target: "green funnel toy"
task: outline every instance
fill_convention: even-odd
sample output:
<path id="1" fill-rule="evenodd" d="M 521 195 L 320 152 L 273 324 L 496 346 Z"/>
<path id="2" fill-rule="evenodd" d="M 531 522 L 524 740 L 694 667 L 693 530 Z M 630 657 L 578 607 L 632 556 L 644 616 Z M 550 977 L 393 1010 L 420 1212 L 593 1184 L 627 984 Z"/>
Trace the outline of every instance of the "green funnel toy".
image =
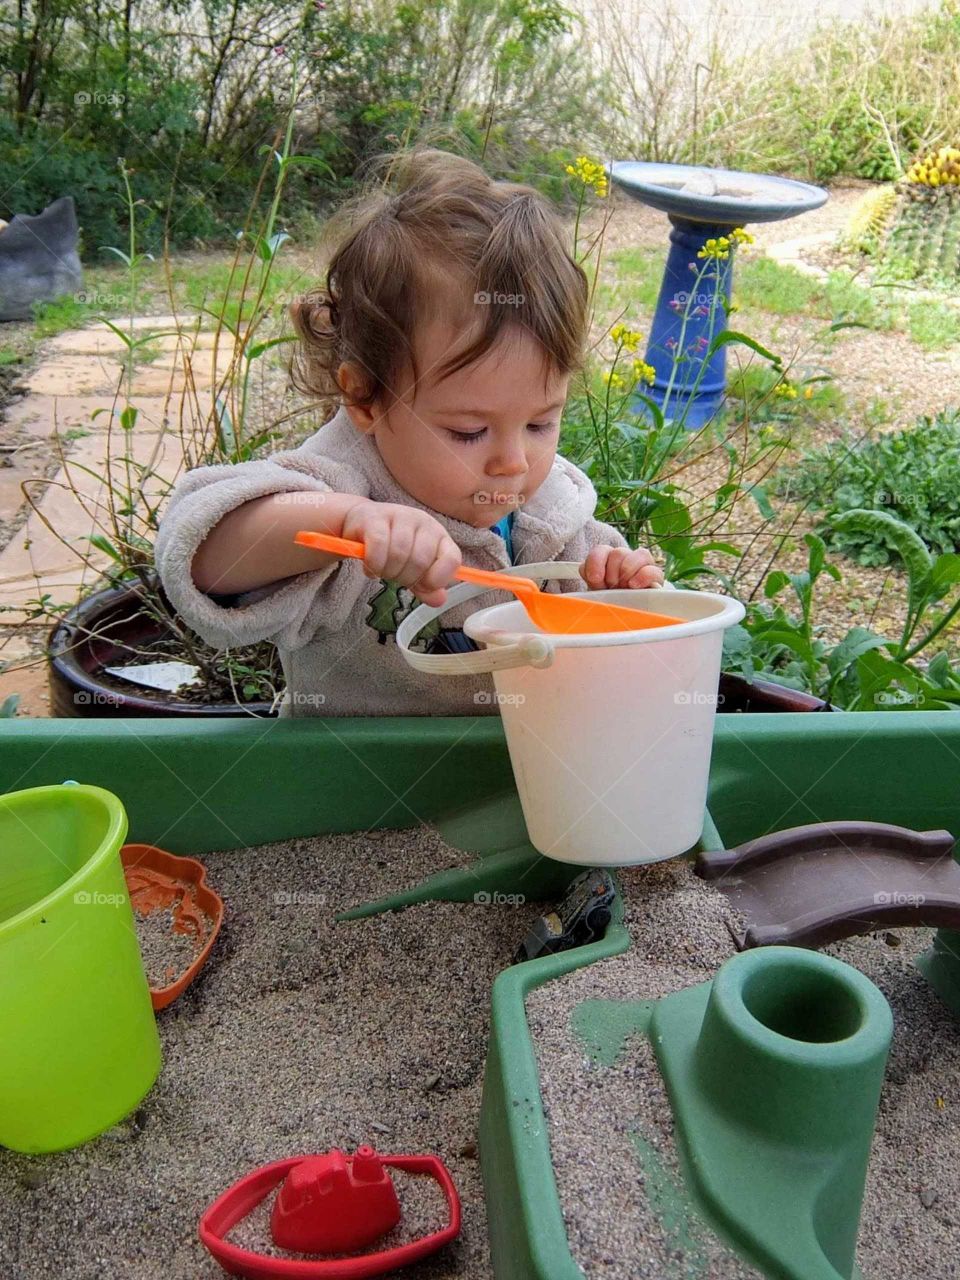
<path id="1" fill-rule="evenodd" d="M 0 1094 L 0 1144 L 27 1154 L 70 1148 L 108 1129 L 135 1108 L 154 1083 L 161 1065 L 160 1043 L 119 852 L 127 830 L 127 815 L 118 797 L 98 787 L 67 783 L 0 795 Z"/>
<path id="2" fill-rule="evenodd" d="M 873 1130 L 892 1029 L 892 1015 L 883 994 L 862 974 L 834 958 L 795 947 L 768 947 L 742 952 L 726 962 L 712 981 L 671 995 L 655 1004 L 649 1033 L 669 1092 L 687 1182 L 707 1215 L 743 1255 L 776 1280 L 850 1280 L 855 1274 L 855 1246 Z"/>

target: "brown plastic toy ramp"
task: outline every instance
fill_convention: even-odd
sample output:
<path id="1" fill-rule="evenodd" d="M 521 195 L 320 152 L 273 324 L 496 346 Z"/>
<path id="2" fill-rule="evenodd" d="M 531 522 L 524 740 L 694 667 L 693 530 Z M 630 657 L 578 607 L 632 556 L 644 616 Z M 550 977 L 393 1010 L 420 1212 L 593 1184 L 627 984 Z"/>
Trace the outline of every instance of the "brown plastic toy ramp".
<path id="1" fill-rule="evenodd" d="M 954 836 L 947 830 L 921 832 L 883 823 L 839 821 L 793 827 L 753 840 L 730 850 L 702 853 L 696 861 L 696 874 L 715 883 L 744 919 L 745 932 L 733 935 L 739 949 L 776 944 L 816 948 L 841 939 L 891 926 L 922 926 L 960 929 L 960 864 L 953 858 Z"/>

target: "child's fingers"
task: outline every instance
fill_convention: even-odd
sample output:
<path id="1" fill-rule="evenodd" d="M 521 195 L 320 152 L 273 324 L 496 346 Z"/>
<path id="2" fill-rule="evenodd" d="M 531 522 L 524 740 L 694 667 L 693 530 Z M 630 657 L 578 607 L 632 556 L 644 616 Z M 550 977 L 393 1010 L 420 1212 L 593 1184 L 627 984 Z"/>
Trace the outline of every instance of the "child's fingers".
<path id="1" fill-rule="evenodd" d="M 419 597 L 427 603 L 437 605 L 444 603 L 446 598 L 445 590 L 462 562 L 460 549 L 450 536 L 438 525 L 436 530 L 424 525 L 418 532 L 410 562 L 409 573 L 416 574 L 411 583 L 412 588 Z"/>
<path id="2" fill-rule="evenodd" d="M 599 589 L 605 585 L 605 567 L 608 555 L 612 549 L 607 546 L 596 546 L 589 551 L 580 569 L 580 573 L 590 589 Z"/>
<path id="3" fill-rule="evenodd" d="M 416 527 L 401 521 L 393 524 L 390 530 L 389 541 L 389 549 L 384 568 L 383 575 L 386 579 L 399 582 L 404 585 L 408 584 L 411 578 L 411 572 L 416 570 L 414 551 L 417 534 Z"/>
<path id="4" fill-rule="evenodd" d="M 658 565 L 650 563 L 644 565 L 631 575 L 624 585 L 631 588 L 647 588 L 663 585 L 665 579 L 663 571 Z"/>
<path id="5" fill-rule="evenodd" d="M 389 525 L 383 519 L 373 519 L 359 531 L 365 547 L 365 552 L 363 560 L 364 572 L 374 578 L 388 577 L 385 571 L 389 556 L 391 540 Z"/>

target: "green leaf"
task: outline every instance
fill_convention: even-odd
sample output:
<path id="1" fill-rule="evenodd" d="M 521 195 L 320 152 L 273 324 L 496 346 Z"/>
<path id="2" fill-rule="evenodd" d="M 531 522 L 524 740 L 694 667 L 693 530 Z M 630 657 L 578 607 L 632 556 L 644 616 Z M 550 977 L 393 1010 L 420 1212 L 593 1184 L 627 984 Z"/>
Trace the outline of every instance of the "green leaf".
<path id="1" fill-rule="evenodd" d="M 318 157 L 306 155 L 296 155 L 288 157 L 285 163 L 286 167 L 290 168 L 295 167 L 310 167 L 325 171 L 328 176 L 332 179 L 336 180 L 336 174 L 329 164 L 322 160 Z"/>
<path id="2" fill-rule="evenodd" d="M 929 571 L 928 586 L 935 599 L 939 599 L 950 587 L 960 581 L 960 555 L 950 552 L 939 555 Z"/>
<path id="3" fill-rule="evenodd" d="M 286 335 L 261 342 L 250 348 L 245 353 L 247 361 L 251 362 L 259 357 L 272 348 L 282 344 L 290 343 L 296 340 L 294 335 Z"/>
<path id="4" fill-rule="evenodd" d="M 131 265 L 131 259 L 125 252 L 118 248 L 111 246 L 104 246 L 102 245 L 98 247 L 103 251 L 112 253 L 119 257 L 128 267 Z"/>
<path id="5" fill-rule="evenodd" d="M 765 488 L 761 483 L 750 486 L 745 490 L 754 501 L 763 519 L 771 521 L 776 520 L 776 514 L 771 504 Z"/>
<path id="6" fill-rule="evenodd" d="M 231 415 L 227 403 L 218 395 L 216 399 L 217 421 L 216 429 L 218 442 L 223 453 L 232 457 L 236 451 L 237 443 Z"/>
<path id="7" fill-rule="evenodd" d="M 863 532 L 882 540 L 899 554 L 909 575 L 909 593 L 911 605 L 917 603 L 923 587 L 927 581 L 933 562 L 925 543 L 912 528 L 896 517 L 888 513 L 862 509 L 855 509 L 832 517 L 829 522 L 834 529 L 846 532 Z"/>
<path id="8" fill-rule="evenodd" d="M 715 352 L 725 345 L 732 343 L 744 345 L 771 362 L 775 369 L 782 369 L 782 359 L 755 340 L 740 332 L 726 329 L 715 336 L 703 358 L 707 362 Z"/>
<path id="9" fill-rule="evenodd" d="M 831 675 L 835 677 L 841 674 L 862 655 L 874 649 L 878 649 L 888 645 L 888 641 L 867 628 L 858 626 L 850 629 L 841 641 L 827 656 L 827 666 Z"/>
<path id="10" fill-rule="evenodd" d="M 790 584 L 791 578 L 789 574 L 781 570 L 774 570 L 769 573 L 766 578 L 764 584 L 764 594 L 767 599 L 771 599 L 781 591 L 786 586 Z"/>
<path id="11" fill-rule="evenodd" d="M 92 545 L 105 553 L 120 564 L 122 561 L 122 556 L 112 542 L 111 542 L 102 534 L 89 535 L 89 540 Z"/>

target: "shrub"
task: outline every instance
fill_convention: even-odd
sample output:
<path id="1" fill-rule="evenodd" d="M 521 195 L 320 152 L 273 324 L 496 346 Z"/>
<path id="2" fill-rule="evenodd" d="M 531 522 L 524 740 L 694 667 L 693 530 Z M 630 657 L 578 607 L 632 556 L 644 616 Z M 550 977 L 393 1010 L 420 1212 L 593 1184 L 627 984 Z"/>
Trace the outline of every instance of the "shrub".
<path id="1" fill-rule="evenodd" d="M 854 508 L 892 513 L 915 531 L 929 547 L 942 553 L 960 548 L 960 508 L 956 502 L 960 486 L 960 408 L 949 408 L 932 417 L 921 416 L 913 428 L 887 433 L 865 442 L 849 436 L 804 454 L 795 465 L 778 473 L 776 491 L 790 500 L 806 503 L 812 510 L 824 512 L 824 526 L 832 517 Z M 829 548 L 846 553 L 863 565 L 885 565 L 891 560 L 885 541 L 866 529 L 847 530 L 822 528 Z"/>

